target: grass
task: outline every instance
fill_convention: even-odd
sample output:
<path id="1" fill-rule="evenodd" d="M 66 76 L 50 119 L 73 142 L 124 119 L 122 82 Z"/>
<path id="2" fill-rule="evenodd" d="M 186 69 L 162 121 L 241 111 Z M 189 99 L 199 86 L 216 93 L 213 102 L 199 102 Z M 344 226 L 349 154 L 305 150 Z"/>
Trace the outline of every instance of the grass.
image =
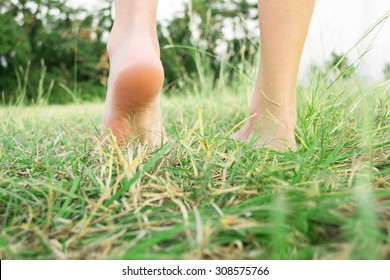
<path id="1" fill-rule="evenodd" d="M 195 83 L 180 95 L 172 92 L 163 99 L 164 117 L 167 131 L 172 139 L 168 144 L 151 153 L 140 147 L 125 149 L 98 147 L 99 134 L 96 130 L 102 115 L 103 104 L 87 104 L 56 106 L 10 106 L 0 108 L 0 258 L 5 259 L 390 259 L 390 117 L 389 83 L 363 86 L 349 80 L 340 80 L 329 88 L 317 81 L 299 91 L 298 127 L 295 134 L 300 147 L 297 152 L 278 152 L 265 148 L 252 150 L 251 145 L 234 142 L 227 137 L 233 128 L 245 118 L 250 82 L 240 79 L 230 85 L 219 83 L 213 88 L 210 81 Z"/>

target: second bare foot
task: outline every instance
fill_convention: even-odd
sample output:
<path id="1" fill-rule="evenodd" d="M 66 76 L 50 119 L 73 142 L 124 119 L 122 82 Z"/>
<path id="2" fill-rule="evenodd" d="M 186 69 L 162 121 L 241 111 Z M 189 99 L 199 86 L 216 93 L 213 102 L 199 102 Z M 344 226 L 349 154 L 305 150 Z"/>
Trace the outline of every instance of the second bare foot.
<path id="1" fill-rule="evenodd" d="M 230 136 L 230 138 L 246 142 L 254 141 L 254 148 L 269 147 L 278 150 L 285 150 L 290 149 L 295 151 L 297 149 L 294 132 L 296 120 L 296 115 L 295 102 L 292 101 L 284 104 L 277 104 L 265 96 L 259 88 L 257 88 L 254 93 L 252 99 L 249 113 L 250 117 L 248 119 L 239 131 Z"/>
<path id="2" fill-rule="evenodd" d="M 230 138 L 244 142 L 249 142 L 253 141 L 254 143 L 253 147 L 256 148 L 267 147 L 272 148 L 278 150 L 285 150 L 290 149 L 294 151 L 297 149 L 294 134 L 294 126 L 289 119 L 284 119 L 276 120 L 265 119 L 263 114 L 259 119 L 259 116 L 255 115 L 252 118 L 248 119 L 241 129 L 237 132 L 231 135 Z"/>

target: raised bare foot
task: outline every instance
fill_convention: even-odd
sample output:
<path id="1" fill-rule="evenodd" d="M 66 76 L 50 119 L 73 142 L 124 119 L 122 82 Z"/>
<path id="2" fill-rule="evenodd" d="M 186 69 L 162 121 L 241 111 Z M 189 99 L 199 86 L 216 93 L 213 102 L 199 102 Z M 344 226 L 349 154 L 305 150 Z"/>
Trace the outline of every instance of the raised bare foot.
<path id="1" fill-rule="evenodd" d="M 160 97 L 159 93 L 163 84 L 164 76 L 164 71 L 159 56 L 159 52 L 157 40 L 153 35 L 149 36 L 147 32 L 142 32 L 136 29 L 120 36 L 113 30 L 108 46 L 108 53 L 110 60 L 110 70 L 103 125 L 111 131 L 120 145 L 125 145 L 131 141 L 135 141 L 147 144 L 151 146 L 161 145 L 164 137 L 164 132 L 160 110 Z"/>

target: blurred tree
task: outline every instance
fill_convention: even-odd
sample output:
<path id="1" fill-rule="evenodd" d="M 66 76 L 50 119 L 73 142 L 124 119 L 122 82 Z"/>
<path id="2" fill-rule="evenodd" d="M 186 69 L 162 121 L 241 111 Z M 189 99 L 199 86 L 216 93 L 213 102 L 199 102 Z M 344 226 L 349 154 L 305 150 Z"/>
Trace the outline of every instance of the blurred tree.
<path id="1" fill-rule="evenodd" d="M 330 60 L 326 62 L 326 66 L 329 72 L 330 71 L 334 71 L 336 70 L 338 72 L 337 75 L 343 78 L 350 78 L 355 72 L 355 67 L 351 64 L 350 63 L 348 59 L 345 55 L 339 54 L 335 52 L 332 52 Z"/>
<path id="2" fill-rule="evenodd" d="M 58 86 L 59 82 L 77 90 L 79 84 L 84 82 L 99 81 L 102 69 L 98 67 L 101 57 L 105 52 L 105 43 L 101 40 L 106 25 L 100 25 L 101 21 L 106 20 L 107 10 L 103 9 L 94 15 L 89 14 L 86 10 L 73 8 L 68 5 L 66 0 L 39 0 L 35 1 L 25 0 L 3 0 L 0 6 L 0 30 L 2 34 L 0 41 L 0 72 L 2 77 L 0 81 L 0 93 L 5 91 L 9 100 L 15 91 L 16 85 L 15 73 L 19 73 L 19 68 L 31 63 L 28 80 L 27 98 L 31 99 L 35 96 L 39 81 L 42 77 L 41 73 L 42 69 L 42 60 L 47 68 L 46 85 L 50 84 L 50 80 L 54 80 L 58 83 L 54 91 L 53 98 L 65 102 L 64 94 L 59 91 L 63 90 Z M 89 97 L 88 91 L 84 96 Z"/>
<path id="3" fill-rule="evenodd" d="M 11 14 L 0 14 L 0 34 L 3 34 L 0 37 L 0 55 L 1 61 L 0 72 L 3 76 L 5 74 L 5 70 L 10 66 L 10 62 L 13 61 L 19 64 L 25 64 L 29 59 L 32 53 L 31 48 L 27 34 L 20 32 L 20 28 L 15 19 Z"/>
<path id="4" fill-rule="evenodd" d="M 63 94 L 70 91 L 84 99 L 89 99 L 104 96 L 106 80 L 109 68 L 105 47 L 105 41 L 113 22 L 111 15 L 112 2 L 100 0 L 102 8 L 93 12 L 70 7 L 67 0 L 1 0 L 0 5 L 0 64 L 0 94 L 5 95 L 7 100 L 16 99 L 17 89 L 20 85 L 20 78 L 28 73 L 27 98 L 34 99 L 37 89 L 43 78 L 42 71 L 47 68 L 43 85 L 48 87 L 53 79 L 56 82 L 51 96 L 53 102 L 66 102 L 69 98 L 69 94 Z M 234 63 L 254 55 L 257 51 L 257 29 L 246 26 L 248 20 L 256 25 L 257 19 L 256 3 L 252 0 L 213 0 L 209 1 L 193 0 L 188 2 L 183 13 L 175 15 L 165 27 L 158 25 L 158 34 L 161 45 L 162 58 L 165 69 L 167 86 L 183 86 L 183 76 L 191 77 L 197 75 L 201 64 L 210 71 L 207 73 L 216 78 L 223 62 Z M 196 60 L 202 56 L 202 61 Z M 251 44 L 254 48 L 247 48 Z"/>
<path id="5" fill-rule="evenodd" d="M 162 60 L 165 68 L 166 80 L 169 85 L 180 85 L 182 75 L 193 75 L 198 71 L 194 58 L 196 52 L 202 52 L 207 58 L 207 62 L 214 73 L 218 73 L 221 66 L 222 59 L 233 64 L 240 63 L 245 60 L 256 55 L 258 49 L 257 8 L 257 1 L 243 0 L 234 1 L 228 0 L 212 0 L 208 1 L 198 0 L 192 0 L 187 3 L 183 13 L 176 15 L 168 24 L 166 30 L 160 26 L 159 30 L 159 38 L 162 49 Z M 248 21 L 254 28 L 248 27 Z"/>
<path id="6" fill-rule="evenodd" d="M 385 65 L 383 73 L 384 73 L 385 80 L 390 80 L 390 63 L 389 63 Z"/>

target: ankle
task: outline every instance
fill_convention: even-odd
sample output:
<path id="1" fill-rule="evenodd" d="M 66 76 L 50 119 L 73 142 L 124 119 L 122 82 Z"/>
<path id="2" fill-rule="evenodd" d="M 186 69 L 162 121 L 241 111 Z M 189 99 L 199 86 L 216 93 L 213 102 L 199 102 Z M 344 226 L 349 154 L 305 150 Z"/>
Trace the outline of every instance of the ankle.
<path id="1" fill-rule="evenodd" d="M 147 36 L 145 32 L 135 32 L 131 33 L 131 31 L 126 33 L 121 33 L 112 31 L 109 37 L 107 44 L 106 50 L 109 58 L 112 59 L 114 56 L 122 47 L 128 50 L 133 46 L 140 46 L 143 50 L 148 49 L 149 46 L 153 48 L 154 51 L 158 58 L 160 58 L 160 49 L 157 37 L 157 33 L 154 37 L 153 35 Z"/>
<path id="2" fill-rule="evenodd" d="M 256 127 L 258 126 L 261 130 L 271 128 L 278 128 L 276 127 L 283 128 L 289 130 L 293 130 L 296 124 L 294 115 L 287 110 L 282 111 L 278 110 L 261 109 L 259 110 L 250 110 L 249 114 L 251 117 L 249 120 L 249 125 L 252 127 Z"/>
<path id="3" fill-rule="evenodd" d="M 147 1 L 124 1 L 119 3 L 121 4 L 116 3 L 115 20 L 107 44 L 107 52 L 109 56 L 116 52 L 119 46 L 124 43 L 127 44 L 138 40 L 142 41 L 146 44 L 152 44 L 158 55 L 160 52 L 158 40 L 156 16 L 157 8 L 157 0 L 149 0 Z"/>
<path id="4" fill-rule="evenodd" d="M 257 90 L 254 92 L 249 110 L 249 115 L 254 117 L 252 118 L 255 122 L 261 119 L 266 123 L 278 122 L 282 122 L 290 126 L 294 126 L 296 122 L 296 104 L 293 98 L 290 98 L 291 94 L 284 94 L 285 98 L 281 98 L 279 97 L 274 99 Z"/>

